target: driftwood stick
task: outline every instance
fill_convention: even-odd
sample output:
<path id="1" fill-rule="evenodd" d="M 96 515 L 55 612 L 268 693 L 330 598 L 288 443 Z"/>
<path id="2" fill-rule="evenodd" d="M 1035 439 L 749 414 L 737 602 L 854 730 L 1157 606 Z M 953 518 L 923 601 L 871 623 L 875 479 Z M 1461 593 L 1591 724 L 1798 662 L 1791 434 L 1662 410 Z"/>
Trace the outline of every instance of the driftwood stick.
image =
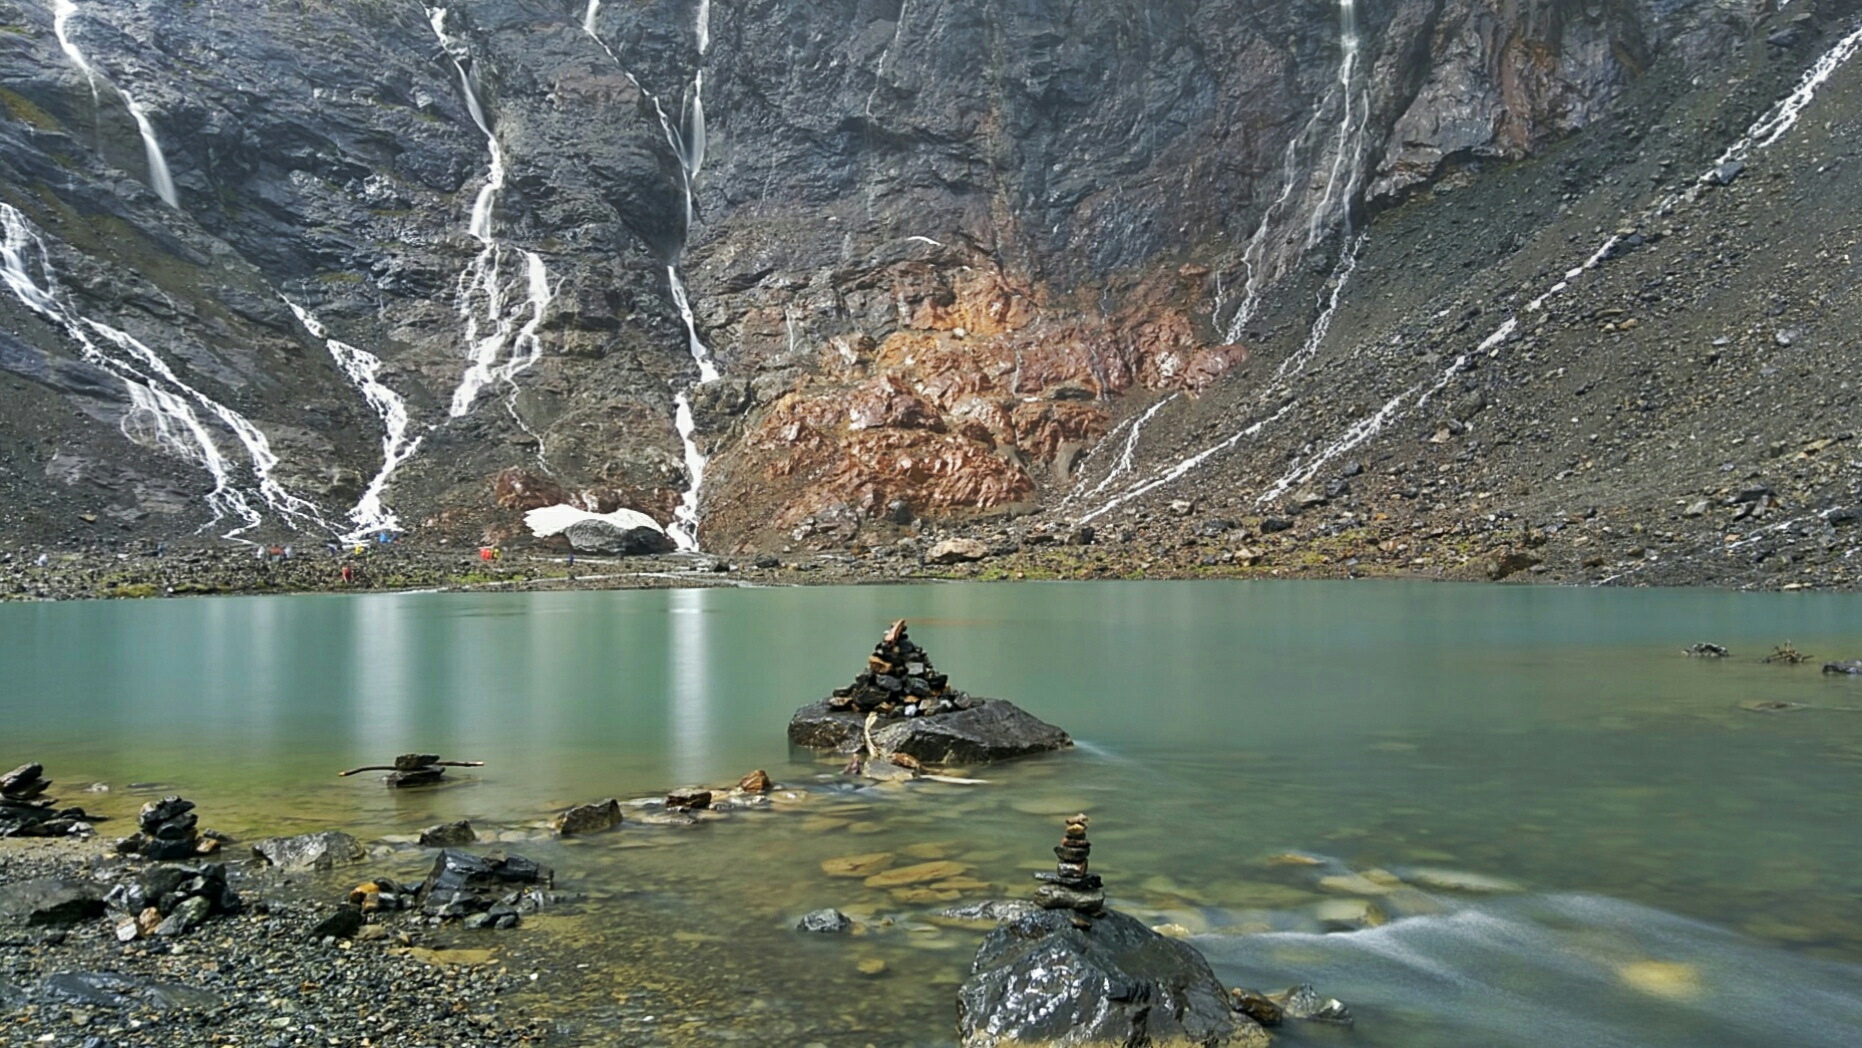
<path id="1" fill-rule="evenodd" d="M 362 772 L 379 770 L 386 771 L 407 770 L 400 769 L 393 765 L 375 765 L 359 767 L 339 772 L 339 777 L 346 777 Z M 486 763 L 482 761 L 466 761 L 440 760 L 431 762 L 422 767 L 446 766 L 455 767 L 480 767 Z"/>

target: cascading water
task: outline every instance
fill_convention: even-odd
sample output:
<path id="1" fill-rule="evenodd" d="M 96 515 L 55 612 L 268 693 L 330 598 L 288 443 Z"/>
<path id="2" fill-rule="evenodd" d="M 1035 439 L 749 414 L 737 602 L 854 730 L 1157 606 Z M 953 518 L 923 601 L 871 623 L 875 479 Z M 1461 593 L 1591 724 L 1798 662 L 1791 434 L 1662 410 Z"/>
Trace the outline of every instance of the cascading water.
<path id="1" fill-rule="evenodd" d="M 1288 144 L 1282 160 L 1281 189 L 1262 214 L 1258 225 L 1244 247 L 1241 262 L 1245 275 L 1242 298 L 1224 331 L 1229 343 L 1241 342 L 1247 325 L 1259 312 L 1263 291 L 1336 229 L 1345 228 L 1348 246 L 1350 217 L 1361 182 L 1369 102 L 1361 71 L 1362 38 L 1356 0 L 1339 0 L 1340 62 L 1333 82 L 1302 129 Z M 1329 136 L 1331 145 L 1309 164 L 1301 163 L 1311 141 L 1334 113 L 1336 132 Z M 1310 184 L 1321 171 L 1326 172 L 1318 198 L 1308 206 L 1303 196 L 1295 198 L 1301 184 Z M 1345 249 L 1333 277 L 1335 283 L 1355 262 L 1355 256 Z M 1303 238 L 1290 232 L 1301 224 L 1306 229 Z"/>
<path id="2" fill-rule="evenodd" d="M 1666 195 L 1652 207 L 1655 212 L 1665 211 L 1686 195 L 1700 192 L 1699 185 L 1712 179 L 1720 165 L 1747 157 L 1755 150 L 1768 148 L 1794 127 L 1822 84 L 1862 48 L 1862 27 L 1855 28 L 1824 53 L 1800 78 L 1793 90 L 1750 126 L 1746 133 L 1723 152 L 1714 167 L 1701 175 L 1696 185 L 1680 193 Z M 1316 455 L 1287 472 L 1256 499 L 1261 505 L 1312 479 L 1322 467 L 1379 433 L 1404 402 L 1414 398 L 1413 408 L 1420 408 L 1445 387 L 1467 366 L 1469 354 L 1459 355 L 1433 384 L 1420 382 L 1389 400 L 1371 416 L 1358 421 Z M 1568 270 L 1561 279 L 1526 305 L 1526 312 L 1540 311 L 1548 300 L 1564 291 L 1576 280 L 1609 259 L 1619 243 L 1613 234 L 1580 265 Z M 1474 352 L 1495 355 L 1520 326 L 1516 315 L 1510 316 L 1480 342 Z"/>
<path id="3" fill-rule="evenodd" d="M 495 206 L 506 179 L 506 157 L 467 69 L 469 47 L 446 31 L 447 8 L 427 8 L 430 27 L 456 69 L 469 114 L 487 142 L 489 158 L 486 180 L 474 200 L 467 231 L 482 247 L 457 281 L 457 310 L 464 324 L 469 363 L 452 395 L 449 413 L 453 418 L 467 415 L 484 387 L 500 381 L 511 385 L 513 398 L 506 401 L 507 411 L 522 425 L 514 404 L 516 377 L 540 360 L 543 350 L 538 332 L 554 294 L 545 262 L 534 250 L 508 248 L 496 235 L 493 226 Z M 506 276 L 505 261 L 513 253 L 523 260 L 523 276 Z M 520 283 L 523 290 L 521 301 L 515 290 Z M 527 308 L 529 317 L 519 323 Z"/>
<path id="4" fill-rule="evenodd" d="M 317 317 L 286 297 L 285 302 L 309 333 L 323 342 L 338 366 L 348 377 L 381 420 L 383 429 L 381 466 L 348 516 L 356 529 L 343 537 L 345 541 L 355 541 L 372 534 L 402 530 L 398 518 L 384 503 L 385 489 L 394 472 L 417 451 L 421 438 L 409 438 L 410 417 L 404 398 L 380 381 L 381 360 L 368 352 L 332 337 Z"/>
<path id="5" fill-rule="evenodd" d="M 1661 212 L 1712 179 L 1721 164 L 1741 160 L 1775 143 L 1796 124 L 1820 87 L 1862 48 L 1862 26 L 1845 35 L 1804 72 L 1794 89 L 1751 125 L 1697 182 L 1682 194 L 1671 194 L 1656 203 L 1653 210 Z M 1448 385 L 1466 366 L 1471 355 L 1462 353 L 1432 382 L 1425 379 L 1390 398 L 1373 413 L 1352 423 L 1341 435 L 1274 481 L 1255 501 L 1266 504 L 1314 478 L 1322 468 L 1381 432 L 1407 402 L 1418 409 Z M 1088 522 L 1116 506 L 1181 478 L 1212 455 L 1236 445 L 1291 409 L 1291 401 L 1272 416 L 1255 423 L 1226 440 L 1185 459 L 1131 488 L 1079 519 Z M 1527 312 L 1536 312 L 1583 275 L 1609 259 L 1619 240 L 1612 235 L 1587 259 L 1526 305 Z M 1510 316 L 1480 342 L 1473 352 L 1494 355 L 1519 328 L 1518 316 Z M 1244 324 L 1252 299 L 1245 299 L 1236 316 Z M 1317 347 L 1309 337 L 1310 349 L 1303 347 L 1299 368 Z M 1339 290 L 1348 270 L 1335 275 L 1334 292 Z M 1355 269 L 1356 247 L 1345 254 Z M 1334 305 L 1319 317 L 1328 325 Z M 1351 7 L 1351 0 L 1341 0 L 1341 10 Z M 1230 340 L 1240 337 L 1231 325 Z M 1282 370 L 1292 374 L 1296 370 L 1284 364 Z"/>
<path id="6" fill-rule="evenodd" d="M 247 454 L 259 502 L 274 511 L 289 527 L 307 523 L 329 528 L 315 505 L 288 492 L 271 474 L 279 462 L 264 434 L 246 418 L 183 381 L 153 350 L 121 329 L 79 315 L 63 303 L 44 241 L 20 211 L 0 202 L 0 278 L 27 308 L 60 329 L 77 345 L 84 360 L 106 370 L 124 383 L 132 403 L 120 426 L 128 439 L 158 448 L 201 466 L 215 482 L 206 500 L 213 515 L 208 527 L 231 515 L 242 522 L 225 536 L 234 537 L 260 525 L 262 516 L 247 493 L 234 483 L 234 468 L 196 412 L 198 405 L 234 434 Z"/>
<path id="7" fill-rule="evenodd" d="M 595 24 L 600 0 L 591 0 L 585 10 L 582 27 L 622 69 L 622 73 L 651 101 L 670 149 L 680 162 L 684 215 L 680 254 L 696 219 L 696 184 L 705 160 L 707 138 L 703 100 L 704 69 L 698 69 L 684 95 L 677 126 L 669 117 L 659 97 L 646 89 L 621 63 L 619 57 L 600 37 Z M 681 440 L 688 485 L 667 532 L 681 550 L 697 551 L 700 493 L 707 460 L 696 440 L 697 429 L 689 390 L 675 393 L 675 428 Z M 695 314 L 675 258 L 667 267 L 670 294 L 688 333 L 688 350 L 699 372 L 698 386 L 716 382 L 721 376 L 711 352 L 698 333 Z M 702 59 L 710 47 L 710 0 L 699 0 L 695 28 L 698 52 Z"/>
<path id="8" fill-rule="evenodd" d="M 121 98 L 138 128 L 144 148 L 150 187 L 169 207 L 179 208 L 178 194 L 152 122 L 144 109 L 128 91 L 107 78 L 103 78 Z M 78 11 L 73 0 L 54 0 L 54 32 L 62 50 L 77 69 L 85 75 L 95 102 L 99 99 L 98 83 L 100 76 L 71 38 L 69 24 Z"/>

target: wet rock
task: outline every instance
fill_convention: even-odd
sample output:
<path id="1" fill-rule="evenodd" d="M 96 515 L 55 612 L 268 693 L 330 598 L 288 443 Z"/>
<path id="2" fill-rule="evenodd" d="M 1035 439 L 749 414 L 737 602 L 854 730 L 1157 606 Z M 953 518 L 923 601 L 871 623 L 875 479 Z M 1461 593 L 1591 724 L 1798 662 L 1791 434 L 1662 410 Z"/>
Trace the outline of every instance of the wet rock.
<path id="1" fill-rule="evenodd" d="M 1253 1019 L 1231 1012 L 1228 996 L 1203 957 L 1188 944 L 1157 934 L 1129 916 L 1111 910 L 1077 928 L 1068 910 L 1040 910 L 999 926 L 986 935 L 958 997 L 959 1031 L 964 1048 L 990 1048 L 1012 1044 L 1265 1046 L 1268 1036 Z"/>
<path id="2" fill-rule="evenodd" d="M 31 800 L 42 794 L 51 785 L 50 781 L 42 777 L 43 765 L 36 763 L 29 763 L 20 766 L 0 776 L 0 796 L 10 800 Z"/>
<path id="3" fill-rule="evenodd" d="M 1043 909 L 1033 903 L 1022 900 L 991 900 L 982 902 L 953 907 L 938 912 L 933 917 L 941 923 L 994 925 L 1015 920 Z"/>
<path id="4" fill-rule="evenodd" d="M 463 918 L 471 914 L 488 912 L 495 906 L 507 904 L 503 900 L 522 894 L 512 891 L 514 886 L 539 884 L 547 886 L 554 880 L 552 871 L 522 856 L 483 857 L 447 848 L 438 856 L 420 890 L 421 910 L 429 916 L 444 919 Z"/>
<path id="5" fill-rule="evenodd" d="M 552 826 L 559 835 L 568 836 L 598 832 L 618 825 L 623 821 L 619 799 L 610 798 L 599 802 L 575 806 L 560 814 L 552 821 Z"/>
<path id="6" fill-rule="evenodd" d="M 927 563 L 948 565 L 982 560 L 989 555 L 989 546 L 981 540 L 966 538 L 953 538 L 937 542 L 926 554 Z"/>
<path id="7" fill-rule="evenodd" d="M 758 769 L 739 780 L 735 789 L 742 792 L 758 794 L 770 792 L 774 785 L 767 773 L 763 769 Z"/>
<path id="8" fill-rule="evenodd" d="M 1684 650 L 1685 654 L 1693 657 L 1716 658 L 1725 658 L 1728 654 L 1728 649 L 1721 645 L 1703 642 L 1692 645 Z"/>
<path id="9" fill-rule="evenodd" d="M 339 831 L 323 831 L 309 834 L 261 840 L 252 846 L 253 853 L 268 864 L 289 871 L 329 869 L 336 865 L 358 862 L 365 858 L 366 852 L 355 838 Z"/>
<path id="10" fill-rule="evenodd" d="M 682 788 L 668 793 L 665 803 L 668 809 L 676 811 L 704 810 L 710 807 L 712 799 L 712 790 L 696 788 Z"/>
<path id="11" fill-rule="evenodd" d="M 1385 923 L 1384 913 L 1374 904 L 1363 899 L 1334 899 L 1321 901 L 1313 906 L 1313 915 L 1322 927 L 1329 931 L 1351 931 L 1380 926 Z"/>
<path id="12" fill-rule="evenodd" d="M 1830 674 L 1862 675 L 1862 659 L 1824 663 L 1822 672 Z"/>
<path id="13" fill-rule="evenodd" d="M 1229 991 L 1229 1002 L 1232 1009 L 1247 1016 L 1263 1026 L 1275 1026 L 1280 1024 L 1286 1016 L 1281 1004 L 1259 991 L 1243 988 L 1234 988 Z"/>
<path id="14" fill-rule="evenodd" d="M 846 915 L 835 909 L 829 908 L 810 912 L 799 919 L 795 927 L 799 931 L 814 933 L 841 933 L 851 930 L 853 923 Z"/>
<path id="15" fill-rule="evenodd" d="M 1349 1009 L 1339 1000 L 1322 996 L 1309 983 L 1291 988 L 1279 994 L 1270 995 L 1272 1000 L 1280 1005 L 1286 1017 L 1299 1020 L 1349 1025 L 1354 1021 Z"/>
<path id="16" fill-rule="evenodd" d="M 983 699 L 974 708 L 925 717 L 889 721 L 875 728 L 872 737 L 883 753 L 903 753 L 927 764 L 981 764 L 1066 748 L 1072 744 L 1067 733 L 1032 716 L 1006 700 Z M 824 701 L 799 709 L 788 726 L 791 743 L 811 749 L 838 749 L 861 736 L 864 718 L 852 712 L 833 710 Z"/>
<path id="17" fill-rule="evenodd" d="M 419 834 L 418 843 L 425 847 L 451 847 L 475 843 L 476 833 L 468 820 L 453 821 L 424 828 Z"/>
<path id="18" fill-rule="evenodd" d="M 1458 892 L 1468 894 L 1514 894 L 1525 890 L 1520 884 L 1506 879 L 1462 871 L 1429 867 L 1406 870 L 1405 879 L 1415 885 L 1433 890 Z"/>
<path id="19" fill-rule="evenodd" d="M 38 878 L 0 885 L 0 918 L 32 925 L 68 925 L 102 916 L 107 908 L 103 897 L 94 885 L 69 878 Z"/>
<path id="20" fill-rule="evenodd" d="M 38 994 L 49 999 L 87 1007 L 114 1009 L 144 1008 L 158 1011 L 181 1010 L 213 1013 L 223 1007 L 223 1000 L 214 993 L 194 987 L 114 972 L 60 972 L 48 975 L 38 987 Z"/>
<path id="21" fill-rule="evenodd" d="M 1744 164 L 1738 161 L 1727 161 L 1712 169 L 1706 179 L 1717 186 L 1729 186 L 1740 177 L 1744 170 Z"/>
<path id="22" fill-rule="evenodd" d="M 359 907 L 344 905 L 336 908 L 310 931 L 308 938 L 315 943 L 327 937 L 342 939 L 353 939 L 365 924 L 365 916 Z"/>

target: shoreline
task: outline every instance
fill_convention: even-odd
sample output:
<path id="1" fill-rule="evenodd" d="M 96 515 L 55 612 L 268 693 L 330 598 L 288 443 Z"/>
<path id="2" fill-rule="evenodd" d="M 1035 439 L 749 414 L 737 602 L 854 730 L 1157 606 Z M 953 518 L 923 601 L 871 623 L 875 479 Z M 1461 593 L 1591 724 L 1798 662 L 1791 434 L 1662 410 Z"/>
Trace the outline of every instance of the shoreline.
<path id="1" fill-rule="evenodd" d="M 1053 541 L 979 545 L 974 558 L 940 564 L 916 541 L 873 549 L 730 557 L 695 552 L 626 557 L 574 557 L 548 550 L 517 548 L 487 562 L 474 550 L 401 545 L 365 547 L 366 553 L 334 555 L 324 549 L 255 557 L 255 547 L 208 545 L 136 552 L 22 547 L 0 551 L 0 602 L 331 593 L 545 591 L 885 584 L 952 581 L 1325 580 L 1381 579 L 1586 587 L 1619 586 L 1701 587 L 1733 590 L 1855 592 L 1855 584 L 1845 579 L 1795 579 L 1776 574 L 1716 576 L 1704 564 L 1650 563 L 1648 569 L 1591 579 L 1548 565 L 1545 558 L 1484 555 L 1453 543 L 1439 565 L 1400 560 L 1407 548 L 1381 559 L 1350 555 L 1363 550 L 1305 548 L 1296 556 L 1266 556 L 1248 548 L 1212 550 L 1196 543 L 1142 553 L 1124 546 L 1067 544 Z"/>

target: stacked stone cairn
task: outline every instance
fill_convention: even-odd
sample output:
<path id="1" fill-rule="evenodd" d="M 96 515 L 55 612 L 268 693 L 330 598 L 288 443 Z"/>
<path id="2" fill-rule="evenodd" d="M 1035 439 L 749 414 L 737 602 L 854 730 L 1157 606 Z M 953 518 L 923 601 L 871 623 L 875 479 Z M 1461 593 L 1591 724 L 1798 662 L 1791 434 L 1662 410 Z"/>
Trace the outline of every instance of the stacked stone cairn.
<path id="1" fill-rule="evenodd" d="M 1055 873 L 1036 873 L 1036 879 L 1043 882 L 1036 892 L 1035 902 L 1043 908 L 1053 910 L 1069 910 L 1074 924 L 1082 928 L 1088 926 L 1088 919 L 1105 913 L 1105 898 L 1102 879 L 1088 870 L 1091 845 L 1087 837 L 1088 817 L 1082 813 L 1066 819 L 1063 839 L 1054 849 L 1058 859 Z"/>
<path id="2" fill-rule="evenodd" d="M 345 777 L 368 771 L 387 771 L 391 773 L 382 779 L 389 787 L 405 787 L 438 784 L 443 780 L 446 767 L 483 767 L 483 761 L 466 761 L 444 760 L 438 755 L 413 753 L 397 756 L 391 765 L 364 766 L 340 772 L 339 776 Z"/>
<path id="3" fill-rule="evenodd" d="M 214 853 L 225 836 L 209 831 L 203 834 L 197 827 L 199 817 L 194 814 L 195 804 L 176 795 L 143 804 L 138 816 L 139 832 L 117 841 L 116 849 L 120 854 L 138 855 L 155 861 L 177 861 Z"/>
<path id="4" fill-rule="evenodd" d="M 55 800 L 42 796 L 52 783 L 42 776 L 43 765 L 30 762 L 0 776 L 0 837 L 18 836 L 29 837 L 80 836 L 91 832 L 90 818 L 81 808 L 57 809 Z"/>
<path id="5" fill-rule="evenodd" d="M 972 707 L 977 703 L 966 694 L 949 688 L 947 676 L 935 670 L 926 652 L 911 641 L 907 634 L 905 619 L 892 623 L 867 660 L 867 667 L 848 687 L 836 689 L 827 703 L 831 709 L 878 713 L 882 716 L 913 717 Z"/>

